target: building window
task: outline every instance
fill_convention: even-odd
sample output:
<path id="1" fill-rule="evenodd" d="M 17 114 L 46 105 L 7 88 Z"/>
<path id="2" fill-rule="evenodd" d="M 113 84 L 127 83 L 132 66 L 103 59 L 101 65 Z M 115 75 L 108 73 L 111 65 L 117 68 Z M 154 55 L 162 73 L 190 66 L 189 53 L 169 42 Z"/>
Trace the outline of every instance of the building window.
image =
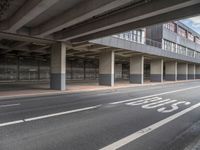
<path id="1" fill-rule="evenodd" d="M 187 51 L 187 56 L 192 57 L 196 56 L 195 55 L 195 51 L 191 49 L 188 48 Z"/>
<path id="2" fill-rule="evenodd" d="M 164 27 L 168 29 L 173 32 L 175 32 L 176 24 L 171 22 L 169 23 L 164 24 Z"/>
<path id="3" fill-rule="evenodd" d="M 164 50 L 171 51 L 171 52 L 175 52 L 176 54 L 176 44 L 172 42 L 165 40 L 164 41 Z"/>
<path id="4" fill-rule="evenodd" d="M 177 45 L 177 53 L 182 55 L 186 55 L 186 47 L 179 45 Z"/>
<path id="5" fill-rule="evenodd" d="M 200 52 L 196 52 L 195 56 L 196 58 L 200 58 Z"/>
<path id="6" fill-rule="evenodd" d="M 186 37 L 186 30 L 181 27 L 178 27 L 177 33 L 182 36 L 185 37 Z"/>
<path id="7" fill-rule="evenodd" d="M 200 44 L 200 38 L 199 37 L 195 37 L 195 42 L 198 44 Z"/>
<path id="8" fill-rule="evenodd" d="M 193 37 L 192 33 L 188 32 L 188 38 L 189 40 L 194 41 L 194 35 Z"/>
<path id="9" fill-rule="evenodd" d="M 140 29 L 136 30 L 133 30 L 128 32 L 122 33 L 118 35 L 114 35 L 114 37 L 120 37 L 118 38 L 124 39 L 130 41 L 136 42 L 139 43 L 143 43 L 144 45 L 144 41 L 143 37 L 144 39 L 143 35 L 145 35 L 144 32 L 144 30 Z"/>

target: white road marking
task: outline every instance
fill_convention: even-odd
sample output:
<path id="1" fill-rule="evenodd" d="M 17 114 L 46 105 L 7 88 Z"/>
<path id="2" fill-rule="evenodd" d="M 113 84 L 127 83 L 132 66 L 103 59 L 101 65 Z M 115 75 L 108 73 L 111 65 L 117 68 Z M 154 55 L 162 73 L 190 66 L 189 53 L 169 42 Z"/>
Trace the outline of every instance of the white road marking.
<path id="1" fill-rule="evenodd" d="M 85 111 L 88 110 L 95 109 L 101 106 L 102 105 L 97 105 L 95 106 L 89 107 L 78 109 L 68 111 L 62 112 L 51 114 L 41 116 L 25 119 L 23 120 L 27 122 L 30 121 L 31 121 L 43 119 L 53 117 L 62 115 L 69 114 L 77 112 Z"/>
<path id="2" fill-rule="evenodd" d="M 110 104 L 114 105 L 124 103 L 133 101 L 146 98 L 157 96 L 169 94 L 179 92 L 185 91 L 197 88 L 200 88 L 200 86 L 196 86 L 194 87 L 193 87 L 182 89 L 171 91 L 161 93 L 145 96 L 136 98 L 124 100 L 110 103 Z"/>
<path id="3" fill-rule="evenodd" d="M 140 130 L 132 134 L 117 141 L 99 150 L 114 150 L 118 149 L 127 144 L 134 141 L 135 140 L 149 133 L 166 124 L 174 120 L 191 111 L 199 107 L 200 107 L 200 103 L 198 103 L 194 105 L 173 115 L 168 117 L 167 118 L 160 121 L 154 124 Z"/>
<path id="4" fill-rule="evenodd" d="M 17 103 L 15 104 L 8 104 L 0 105 L 0 108 L 9 107 L 15 106 L 19 106 L 21 104 Z"/>
<path id="5" fill-rule="evenodd" d="M 73 110 L 62 112 L 51 114 L 40 116 L 31 118 L 27 118 L 23 120 L 11 121 L 13 122 L 0 123 L 0 127 L 8 126 L 10 125 L 17 124 L 25 122 L 29 122 L 31 121 L 43 119 L 57 116 L 68 114 L 70 114 L 83 111 L 95 109 L 100 107 L 103 105 L 97 105 L 95 106 L 87 107 Z"/>
<path id="6" fill-rule="evenodd" d="M 16 120 L 18 121 L 15 121 L 3 123 L 0 124 L 0 127 L 2 127 L 15 124 L 23 123 L 25 121 L 21 120 Z"/>

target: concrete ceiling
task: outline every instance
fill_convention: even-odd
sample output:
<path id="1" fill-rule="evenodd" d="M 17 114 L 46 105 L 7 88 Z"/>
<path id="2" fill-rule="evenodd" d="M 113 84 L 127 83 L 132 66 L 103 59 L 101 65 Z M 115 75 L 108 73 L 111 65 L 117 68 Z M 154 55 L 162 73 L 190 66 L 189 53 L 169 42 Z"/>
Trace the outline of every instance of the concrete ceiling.
<path id="1" fill-rule="evenodd" d="M 44 42 L 43 40 L 71 42 L 75 43 L 85 41 L 130 30 L 136 28 L 143 27 L 154 24 L 187 17 L 199 14 L 200 12 L 200 0 L 126 0 L 7 0 L 10 4 L 10 6 L 4 13 L 0 21 L 0 33 L 0 38 L 5 38 L 1 34 L 9 34 L 9 37 L 13 36 L 24 39 L 28 38 L 39 39 Z"/>
<path id="2" fill-rule="evenodd" d="M 26 0 L 8 0 L 9 4 L 10 4 L 8 8 L 3 14 L 0 18 L 0 21 L 3 21 L 11 17 L 11 15 L 12 17 L 14 13 L 23 5 Z"/>
<path id="3" fill-rule="evenodd" d="M 26 25 L 26 27 L 35 27 L 44 23 L 45 22 L 49 21 L 52 18 L 62 15 L 65 11 L 71 8 L 81 2 L 85 0 L 58 0 L 60 1 L 54 4 L 56 5 L 53 5 L 48 9 L 35 18 Z"/>

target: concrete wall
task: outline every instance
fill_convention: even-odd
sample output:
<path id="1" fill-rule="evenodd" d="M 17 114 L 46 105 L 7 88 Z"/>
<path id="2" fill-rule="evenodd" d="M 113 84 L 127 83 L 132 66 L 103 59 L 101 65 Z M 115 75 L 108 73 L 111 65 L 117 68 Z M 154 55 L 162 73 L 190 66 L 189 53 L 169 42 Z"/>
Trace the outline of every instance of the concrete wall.
<path id="1" fill-rule="evenodd" d="M 195 64 L 188 64 L 188 79 L 195 79 L 195 78 L 196 70 L 195 72 L 196 68 L 195 70 Z"/>
<path id="2" fill-rule="evenodd" d="M 188 64 L 186 63 L 178 63 L 177 68 L 177 80 L 187 80 L 188 78 Z"/>
<path id="3" fill-rule="evenodd" d="M 151 46 L 137 43 L 114 37 L 110 36 L 111 37 L 107 37 L 90 41 L 92 43 L 100 44 L 103 45 L 107 46 L 112 47 L 123 49 L 141 53 L 153 55 L 161 57 L 172 58 L 178 60 L 179 60 L 196 63 L 200 63 L 200 59 L 186 56 L 179 54 L 164 50 L 163 49 Z"/>
<path id="4" fill-rule="evenodd" d="M 200 65 L 195 64 L 197 65 L 195 65 L 196 69 L 196 74 L 195 78 L 198 79 L 200 79 Z"/>
<path id="5" fill-rule="evenodd" d="M 115 64 L 114 73 L 115 71 L 115 79 L 122 79 L 122 64 Z"/>
<path id="6" fill-rule="evenodd" d="M 151 64 L 150 69 L 150 80 L 153 82 L 162 82 L 163 80 L 163 59 L 154 59 L 156 60 L 151 60 L 151 62 L 150 66 Z"/>
<path id="7" fill-rule="evenodd" d="M 140 55 L 138 56 L 132 56 L 130 59 L 130 83 L 136 83 L 143 84 L 144 76 L 144 56 Z"/>
<path id="8" fill-rule="evenodd" d="M 177 79 L 177 62 L 173 61 L 171 62 L 165 62 L 165 80 L 170 81 L 176 81 Z"/>
<path id="9" fill-rule="evenodd" d="M 170 31 L 164 27 L 163 28 L 163 39 L 169 40 L 170 41 L 181 45 L 189 48 L 200 52 L 200 45 L 191 41 L 191 40 L 185 38 L 179 35 L 178 34 L 171 31 Z"/>

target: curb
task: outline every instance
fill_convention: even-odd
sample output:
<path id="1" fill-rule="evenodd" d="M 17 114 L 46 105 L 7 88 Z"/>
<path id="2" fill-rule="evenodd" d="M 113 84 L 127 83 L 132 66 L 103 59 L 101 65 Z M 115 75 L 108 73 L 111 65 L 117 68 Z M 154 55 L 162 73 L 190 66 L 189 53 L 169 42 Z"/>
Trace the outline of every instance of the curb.
<path id="1" fill-rule="evenodd" d="M 30 94 L 23 94 L 8 96 L 0 96 L 0 100 L 4 100 L 16 98 L 25 98 L 34 97 L 45 96 L 49 96 L 71 94 L 85 93 L 90 92 L 98 91 L 111 90 L 120 89 L 129 88 L 134 87 L 132 88 L 139 87 L 153 86 L 160 85 L 164 85 L 171 84 L 182 83 L 193 82 L 198 81 L 198 79 L 196 80 L 188 80 L 173 82 L 174 81 L 170 82 L 154 83 L 148 84 L 136 85 L 132 85 L 117 87 L 106 87 L 98 89 L 90 89 L 84 90 L 80 91 L 82 90 L 66 91 L 57 91 L 45 92 Z"/>

